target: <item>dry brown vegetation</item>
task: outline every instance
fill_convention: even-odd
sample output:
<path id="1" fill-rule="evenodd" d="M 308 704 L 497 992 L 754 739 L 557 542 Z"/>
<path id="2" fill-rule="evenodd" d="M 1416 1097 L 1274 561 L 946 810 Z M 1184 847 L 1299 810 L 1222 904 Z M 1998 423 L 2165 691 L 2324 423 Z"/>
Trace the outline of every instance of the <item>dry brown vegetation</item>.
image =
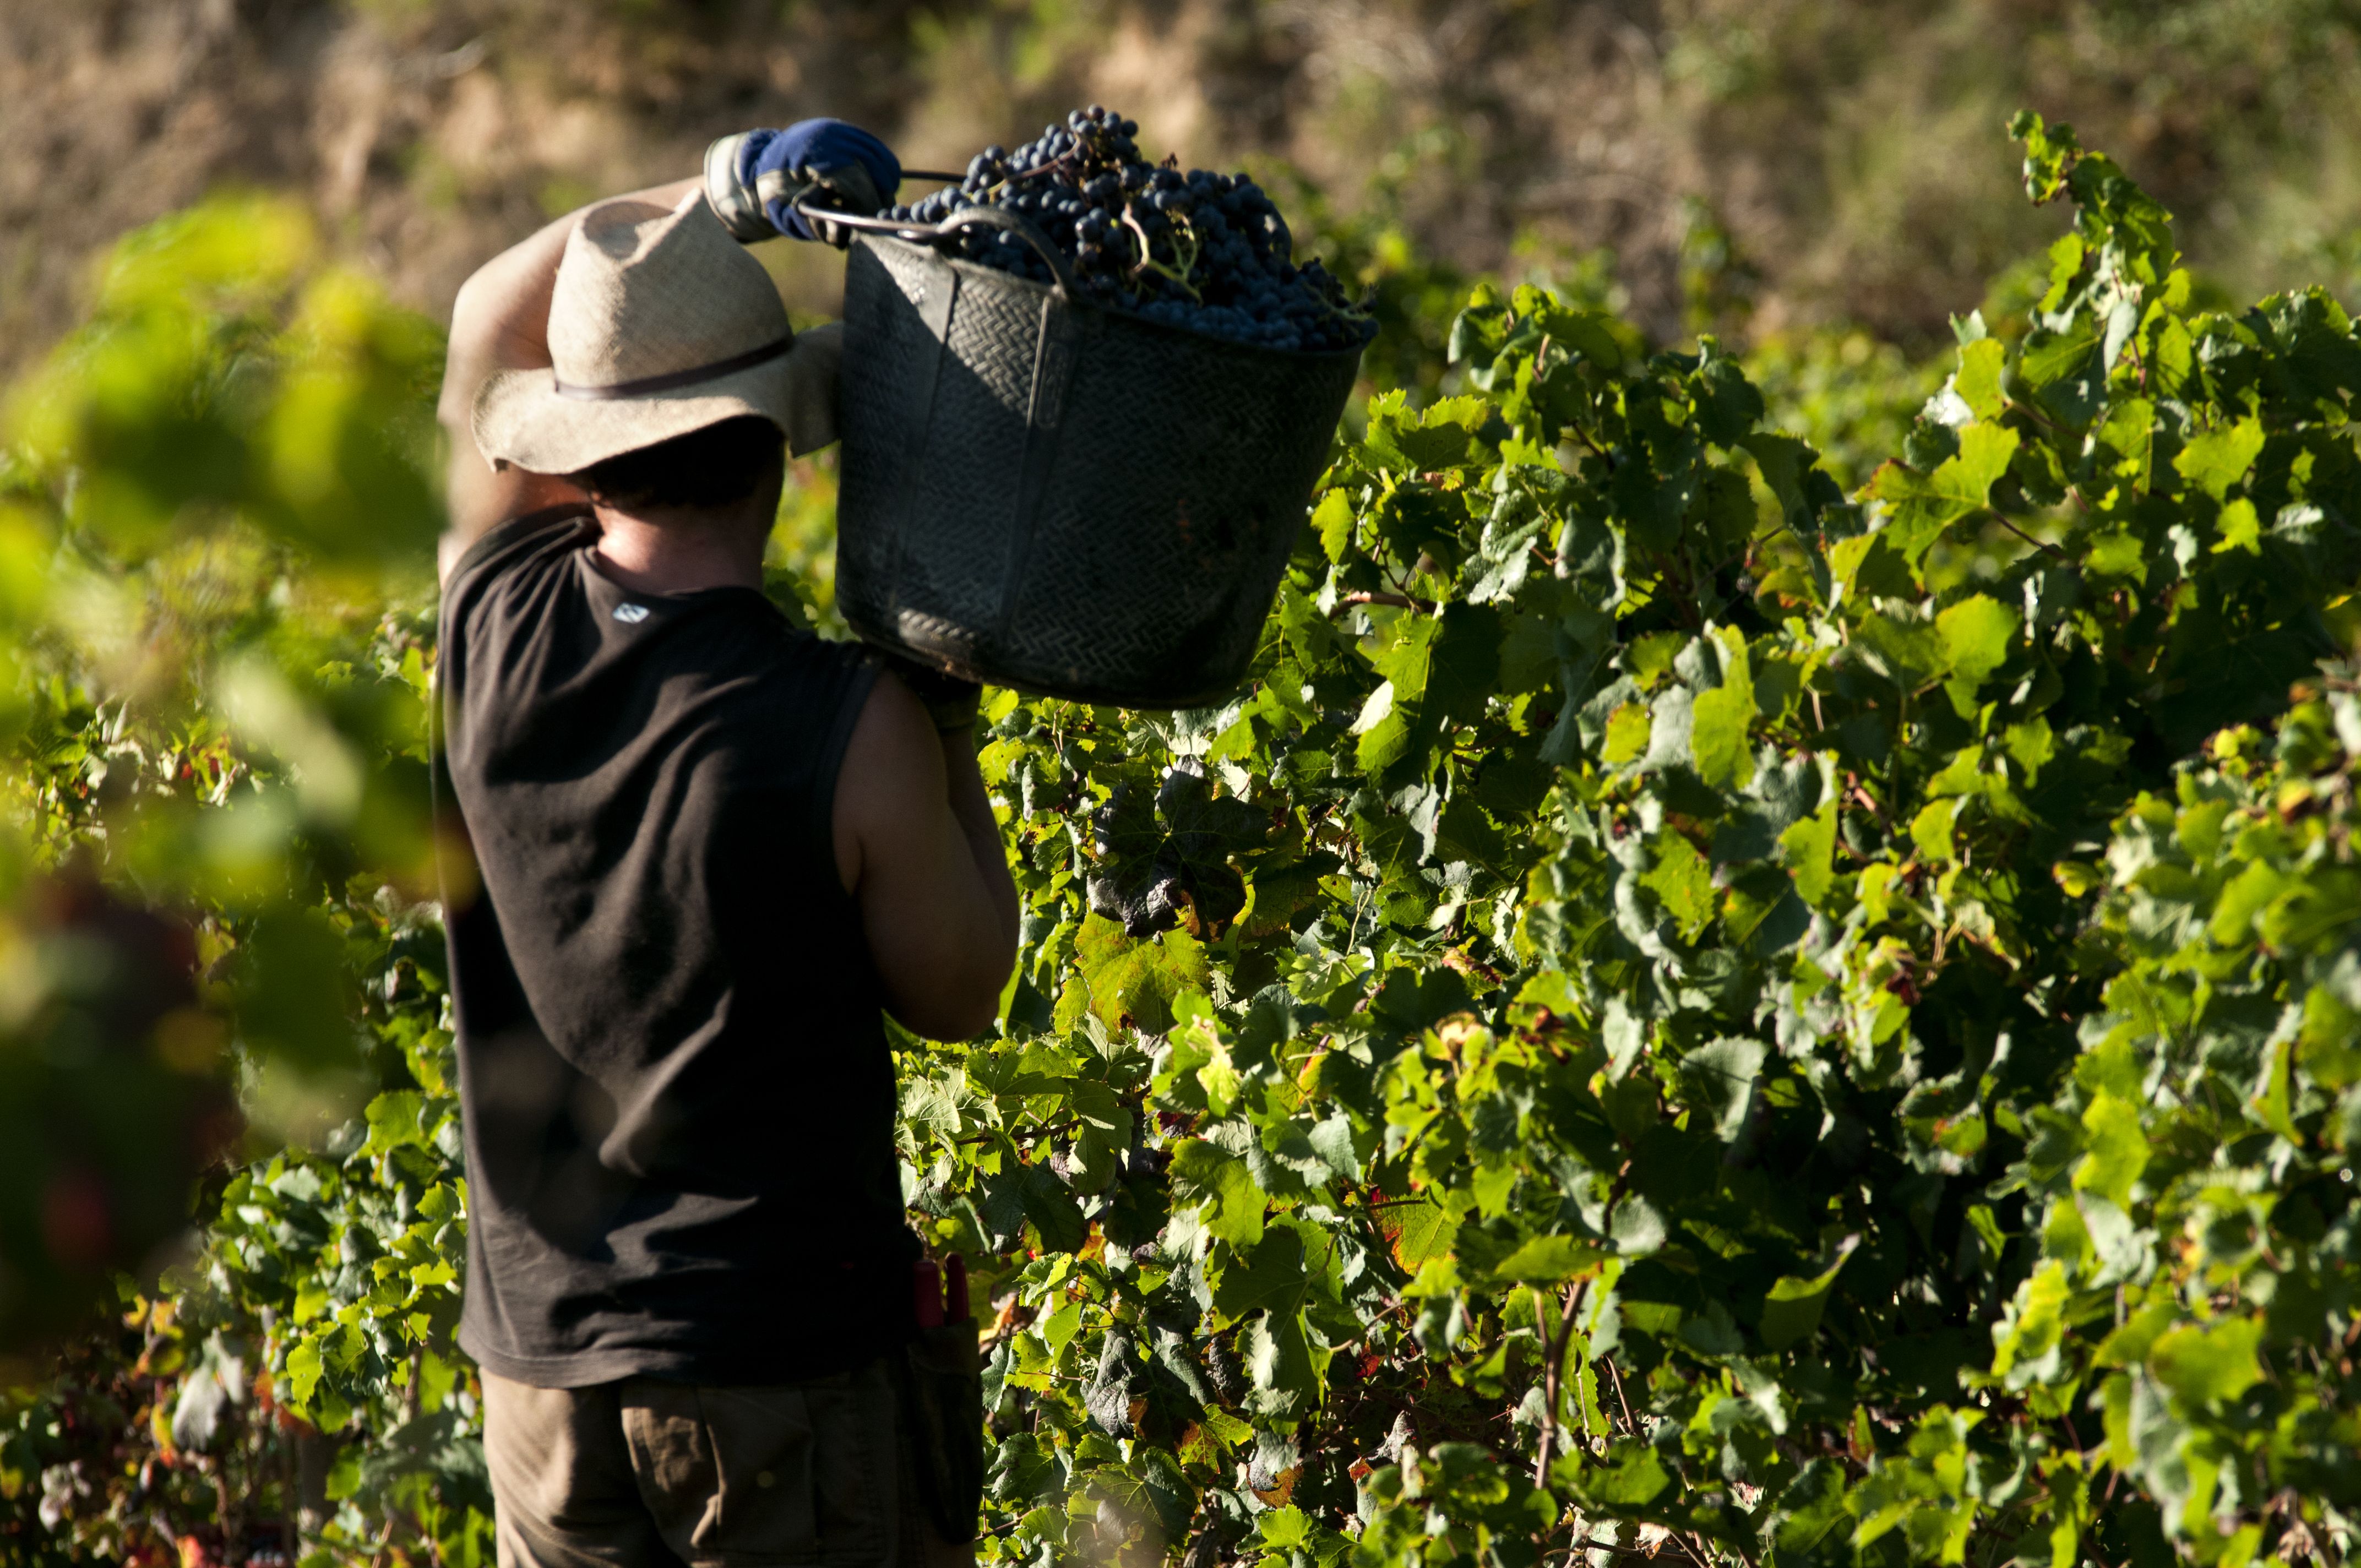
<path id="1" fill-rule="evenodd" d="M 687 170 L 708 137 L 741 126 L 832 112 L 872 124 L 921 167 L 958 161 L 986 140 L 1015 141 L 1075 102 L 1115 103 L 1189 162 L 1290 161 L 1353 210 L 1397 220 L 1415 246 L 1469 269 L 1498 269 L 1519 256 L 1609 252 L 1634 313 L 1666 336 L 1688 323 L 1682 281 L 1706 266 L 1762 331 L 1846 321 L 1905 343 L 1923 342 L 2054 226 L 2009 193 L 2015 173 L 2000 122 L 2019 104 L 2078 123 L 2180 213 L 2193 258 L 2244 295 L 2297 278 L 2350 280 L 2361 220 L 2361 131 L 2343 110 L 2361 95 L 2361 8 L 2348 0 L 0 0 L 0 373 L 21 364 L 69 324 L 93 259 L 116 235 L 229 182 L 296 191 L 400 297 L 439 314 L 471 266 L 550 215 L 600 192 Z M 827 258 L 793 252 L 775 258 L 802 309 L 829 306 Z"/>

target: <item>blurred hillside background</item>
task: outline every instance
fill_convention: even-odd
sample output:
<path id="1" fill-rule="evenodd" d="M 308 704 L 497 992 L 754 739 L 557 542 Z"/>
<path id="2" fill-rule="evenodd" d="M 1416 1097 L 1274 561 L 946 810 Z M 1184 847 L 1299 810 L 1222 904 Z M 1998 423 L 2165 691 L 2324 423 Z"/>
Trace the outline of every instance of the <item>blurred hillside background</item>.
<path id="1" fill-rule="evenodd" d="M 227 184 L 293 192 L 397 298 L 441 318 L 471 267 L 546 218 L 598 193 L 691 170 L 708 138 L 736 128 L 834 113 L 874 126 L 915 166 L 953 166 L 990 140 L 1014 144 L 1072 104 L 1102 100 L 1140 119 L 1146 141 L 1198 164 L 1302 171 L 1360 231 L 1457 270 L 1580 272 L 1663 339 L 1709 323 L 1758 343 L 1825 326 L 1860 328 L 1914 355 L 2058 226 L 2015 196 L 2016 156 L 1999 127 L 2019 105 L 2073 122 L 2176 211 L 2192 262 L 2238 298 L 2307 280 L 2351 292 L 2361 261 L 2361 2 L 2327 0 L 0 0 L 0 379 L 30 362 L 87 308 L 95 261 L 116 236 Z M 793 303 L 816 313 L 831 305 L 832 258 L 777 247 Z"/>

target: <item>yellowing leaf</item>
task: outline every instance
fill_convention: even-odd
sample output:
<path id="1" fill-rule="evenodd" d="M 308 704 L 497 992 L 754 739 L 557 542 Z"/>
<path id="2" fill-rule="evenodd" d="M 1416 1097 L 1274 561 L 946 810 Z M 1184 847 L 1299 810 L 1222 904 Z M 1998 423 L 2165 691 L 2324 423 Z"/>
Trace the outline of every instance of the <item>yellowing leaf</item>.
<path id="1" fill-rule="evenodd" d="M 2096 868 L 2084 861 L 2064 861 L 2053 864 L 2051 873 L 2058 885 L 2071 898 L 2081 898 L 2103 882 L 2103 876 Z"/>
<path id="2" fill-rule="evenodd" d="M 1956 850 L 1953 839 L 1954 822 L 1960 802 L 1955 798 L 1932 802 L 1916 814 L 1910 826 L 1910 837 L 1920 854 L 1930 862 L 1947 862 L 1955 858 Z"/>
<path id="3" fill-rule="evenodd" d="M 1329 490 L 1312 513 L 1311 526 L 1329 560 L 1342 562 L 1351 550 L 1354 537 L 1354 514 L 1350 499 L 1343 488 Z"/>
<path id="4" fill-rule="evenodd" d="M 1379 1227 L 1391 1243 L 1396 1262 L 1405 1270 L 1415 1272 L 1430 1261 L 1448 1256 L 1457 1223 L 1444 1209 L 1429 1201 L 1390 1204 L 1379 1210 Z"/>
<path id="5" fill-rule="evenodd" d="M 2174 468 L 2182 477 L 2218 501 L 2225 499 L 2228 488 L 2244 478 L 2262 449 L 2265 436 L 2258 419 L 2249 415 L 2225 429 L 2210 432 L 2191 441 L 2174 459 Z"/>
<path id="6" fill-rule="evenodd" d="M 1757 713 L 1750 665 L 1742 635 L 1732 630 L 1719 638 L 1725 648 L 1723 685 L 1697 694 L 1693 704 L 1691 746 L 1697 773 L 1709 786 L 1733 790 L 1744 787 L 1754 772 L 1747 731 Z"/>
<path id="7" fill-rule="evenodd" d="M 1651 724 L 1649 711 L 1640 704 L 1628 702 L 1619 706 L 1609 717 L 1602 751 L 1602 760 L 1610 764 L 1621 764 L 1639 760 L 1648 750 Z"/>
<path id="8" fill-rule="evenodd" d="M 1817 812 L 1790 825 L 1780 836 L 1782 860 L 1794 881 L 1798 895 L 1807 904 L 1817 906 L 1825 902 L 1833 882 L 1833 855 L 1838 828 L 1836 801 L 1827 796 Z"/>
<path id="9" fill-rule="evenodd" d="M 1566 1235 L 1545 1235 L 1526 1242 L 1491 1270 L 1499 1277 L 1529 1285 L 1545 1285 L 1575 1278 L 1591 1270 L 1611 1255 L 1595 1245 Z"/>
<path id="10" fill-rule="evenodd" d="M 1997 339 L 1984 338 L 1965 345 L 1960 353 L 1960 365 L 1954 378 L 1954 390 L 1980 420 L 1995 420 L 2005 407 L 1999 379 L 2004 360 L 2004 346 Z"/>
<path id="11" fill-rule="evenodd" d="M 1657 894 L 1668 914 L 1681 926 L 1683 941 L 1693 940 L 1715 913 L 1715 900 L 1709 867 L 1702 856 L 1677 833 L 1666 831 L 1658 837 L 1655 866 L 1638 880 Z"/>
<path id="12" fill-rule="evenodd" d="M 1937 623 L 1953 674 L 1971 684 L 1979 683 L 2004 663 L 2021 620 L 2019 612 L 1983 595 L 1974 595 L 1946 609 L 1937 617 Z"/>
<path id="13" fill-rule="evenodd" d="M 1143 1029 L 1160 1032 L 1171 1025 L 1170 1003 L 1182 990 L 1203 989 L 1208 968 L 1202 947 L 1182 930 L 1137 940 L 1126 937 L 1121 925 L 1094 914 L 1086 917 L 1075 941 L 1075 970 L 1058 1009 L 1060 1027 L 1077 1027 L 1085 1011 L 1113 1029 L 1128 1018 Z"/>
<path id="14" fill-rule="evenodd" d="M 2062 1314 L 2071 1290 L 2063 1265 L 2053 1259 L 2020 1285 L 2001 1321 L 1993 1329 L 1995 1351 L 1991 1371 L 1997 1377 L 2026 1369 L 2024 1364 L 2043 1362 L 2056 1350 L 2063 1330 Z M 2011 1386 L 2024 1386 L 2022 1376 Z"/>
<path id="15" fill-rule="evenodd" d="M 1858 877 L 1856 896 L 1863 910 L 1866 923 L 1872 926 L 1883 921 L 1888 916 L 1892 896 L 1891 886 L 1897 868 L 1890 862 L 1879 861 L 1865 867 Z"/>
<path id="16" fill-rule="evenodd" d="M 2088 1151 L 2071 1178 L 2074 1188 L 2093 1192 L 2129 1212 L 2131 1189 L 2148 1162 L 2150 1151 L 2137 1105 L 2112 1093 L 2103 1093 L 2092 1100 L 2081 1117 Z"/>
<path id="17" fill-rule="evenodd" d="M 2147 1364 L 2158 1381 L 2188 1405 L 2202 1407 L 2235 1399 L 2261 1379 L 2262 1372 L 2257 1354 L 2265 1323 L 2257 1317 L 2234 1319 L 2205 1325 L 2184 1325 L 2161 1334 L 2149 1351 Z"/>
<path id="18" fill-rule="evenodd" d="M 2212 548 L 2213 553 L 2220 554 L 2235 549 L 2259 555 L 2260 523 L 2252 499 L 2242 497 L 2227 503 L 2223 509 L 2217 522 L 2220 536 Z"/>

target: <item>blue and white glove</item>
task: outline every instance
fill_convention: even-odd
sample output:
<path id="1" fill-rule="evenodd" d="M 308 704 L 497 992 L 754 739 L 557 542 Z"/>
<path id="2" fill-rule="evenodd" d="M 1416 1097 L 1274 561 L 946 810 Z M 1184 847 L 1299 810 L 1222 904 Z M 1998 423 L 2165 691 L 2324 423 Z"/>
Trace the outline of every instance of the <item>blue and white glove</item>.
<path id="1" fill-rule="evenodd" d="M 872 215 L 891 203 L 902 175 L 898 159 L 882 139 L 845 121 L 815 117 L 780 130 L 759 128 L 719 138 L 707 149 L 703 181 L 709 204 L 741 245 L 783 235 L 802 240 L 819 239 L 840 247 L 849 242 L 849 233 L 818 214 L 821 209 Z"/>

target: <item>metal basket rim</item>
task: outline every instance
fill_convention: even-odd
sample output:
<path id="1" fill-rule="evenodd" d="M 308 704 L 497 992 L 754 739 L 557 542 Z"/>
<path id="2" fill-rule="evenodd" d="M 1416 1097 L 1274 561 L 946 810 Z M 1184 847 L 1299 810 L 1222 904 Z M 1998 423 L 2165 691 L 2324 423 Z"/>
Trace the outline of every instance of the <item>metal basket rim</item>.
<path id="1" fill-rule="evenodd" d="M 1136 695 L 1126 696 L 1116 686 L 1098 682 L 1061 683 L 1058 686 L 991 674 L 966 661 L 950 658 L 912 641 L 882 634 L 873 638 L 855 628 L 855 640 L 864 646 L 884 649 L 931 666 L 947 674 L 1035 698 L 1137 711 L 1162 712 L 1214 707 L 1242 694 L 1254 678 L 1252 652 L 1246 669 L 1231 683 L 1213 687 L 1190 687 L 1188 696 L 1176 699 L 1159 696 L 1142 704 Z"/>
<path id="2" fill-rule="evenodd" d="M 1367 343 L 1346 348 L 1319 349 L 1285 349 L 1216 336 L 1113 308 L 1071 294 L 1060 296 L 1049 285 L 961 258 L 949 256 L 932 247 L 889 235 L 858 234 L 854 243 L 882 249 L 888 246 L 982 280 L 1041 298 L 1059 297 L 1068 308 L 1100 318 L 1125 330 L 1136 329 L 1264 362 L 1289 365 L 1338 364 L 1349 359 L 1356 364 L 1366 356 Z"/>

